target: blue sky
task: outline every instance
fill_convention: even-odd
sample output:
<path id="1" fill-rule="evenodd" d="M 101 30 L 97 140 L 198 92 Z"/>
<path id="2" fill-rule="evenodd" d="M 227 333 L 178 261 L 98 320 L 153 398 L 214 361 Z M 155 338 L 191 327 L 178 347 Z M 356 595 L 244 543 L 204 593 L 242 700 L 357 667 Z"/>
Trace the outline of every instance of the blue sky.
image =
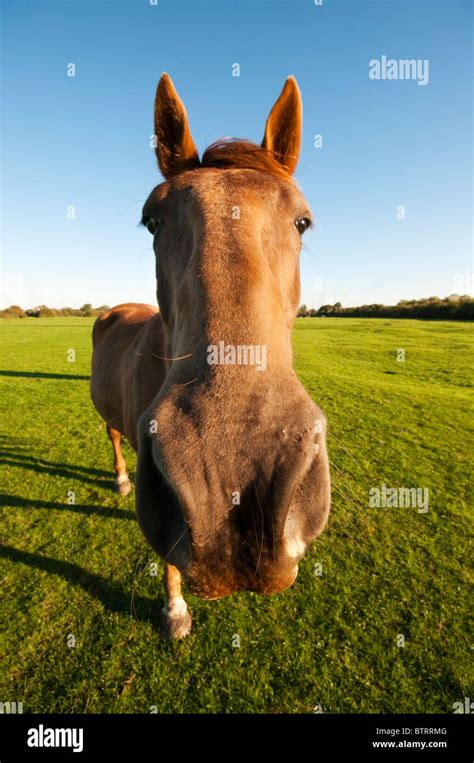
<path id="1" fill-rule="evenodd" d="M 154 260 L 149 233 L 137 227 L 143 201 L 160 178 L 149 142 L 155 86 L 163 70 L 170 74 L 187 108 L 193 137 L 200 151 L 219 136 L 231 135 L 261 141 L 266 117 L 288 74 L 296 75 L 304 100 L 304 131 L 302 153 L 296 176 L 317 218 L 316 228 L 306 234 L 302 263 L 302 302 L 316 306 L 337 300 L 350 305 L 471 291 L 472 255 L 472 90 L 471 3 L 452 0 L 373 0 L 369 2 L 326 0 L 318 7 L 313 0 L 158 0 L 156 7 L 147 0 L 3 1 L 3 223 L 2 304 L 79 306 L 85 302 L 114 304 L 125 301 L 155 302 Z M 425 87 L 412 80 L 370 80 L 369 61 L 384 55 L 396 59 L 429 59 L 429 82 Z M 67 77 L 67 64 L 75 63 L 76 77 Z M 322 134 L 323 148 L 314 148 L 315 134 Z M 76 220 L 67 219 L 67 208 L 75 206 Z M 232 77 L 233 63 L 240 63 L 240 77 Z M 405 219 L 396 218 L 399 206 L 405 207 Z"/>

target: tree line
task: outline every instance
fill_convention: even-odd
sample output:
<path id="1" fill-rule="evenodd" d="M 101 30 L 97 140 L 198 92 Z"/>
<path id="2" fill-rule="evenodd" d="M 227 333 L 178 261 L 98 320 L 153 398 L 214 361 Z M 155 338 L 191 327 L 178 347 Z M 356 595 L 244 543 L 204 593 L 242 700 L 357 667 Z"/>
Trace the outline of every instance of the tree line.
<path id="1" fill-rule="evenodd" d="M 308 307 L 304 304 L 299 308 L 298 317 L 355 317 L 406 318 L 460 320 L 474 320 L 474 298 L 467 295 L 459 295 L 453 294 L 445 298 L 433 297 L 415 300 L 402 300 L 392 307 L 378 303 L 353 307 L 343 307 L 340 302 L 324 305 L 317 309 Z M 89 302 L 77 309 L 69 307 L 57 308 L 50 308 L 44 305 L 24 310 L 16 304 L 0 311 L 0 318 L 51 317 L 94 317 L 109 309 L 108 305 L 93 307 Z"/>
<path id="2" fill-rule="evenodd" d="M 50 308 L 44 304 L 37 307 L 24 310 L 17 305 L 13 305 L 5 309 L 0 311 L 0 318 L 19 318 L 32 317 L 36 318 L 53 317 L 92 317 L 100 315 L 103 312 L 110 309 L 108 305 L 104 305 L 94 308 L 90 303 L 86 303 L 79 309 L 69 307 L 57 308 Z"/>
<path id="3" fill-rule="evenodd" d="M 454 294 L 444 298 L 432 297 L 415 300 L 401 300 L 396 305 L 390 306 L 378 303 L 353 307 L 343 307 L 340 302 L 324 305 L 318 309 L 310 308 L 303 304 L 298 311 L 298 317 L 351 317 L 431 319 L 458 320 L 474 320 L 474 298 L 467 295 L 458 295 Z"/>

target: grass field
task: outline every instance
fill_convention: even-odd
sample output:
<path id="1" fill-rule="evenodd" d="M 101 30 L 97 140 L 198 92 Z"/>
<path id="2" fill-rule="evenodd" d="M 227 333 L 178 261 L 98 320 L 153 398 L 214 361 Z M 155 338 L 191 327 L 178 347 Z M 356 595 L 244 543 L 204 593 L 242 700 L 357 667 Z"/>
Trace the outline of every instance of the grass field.
<path id="1" fill-rule="evenodd" d="M 209 603 L 187 596 L 195 624 L 190 638 L 180 643 L 163 642 L 158 631 L 163 594 L 160 562 L 158 578 L 149 574 L 155 556 L 142 538 L 134 516 L 134 494 L 125 499 L 114 496 L 111 452 L 104 427 L 89 398 L 90 318 L 1 320 L 2 496 L 3 511 L 2 586 L 3 636 L 0 701 L 23 701 L 24 712 L 149 712 L 152 705 L 162 712 L 313 712 L 319 707 L 325 712 L 453 712 L 453 703 L 474 696 L 469 676 L 468 570 L 470 437 L 467 426 L 472 409 L 472 327 L 463 323 L 337 319 L 299 319 L 294 332 L 295 362 L 300 378 L 328 416 L 334 504 L 327 529 L 303 560 L 295 587 L 271 598 L 246 593 Z M 428 487 L 429 510 L 422 514 L 415 508 L 369 508 L 368 490 L 383 484 L 396 487 Z M 130 471 L 133 476 L 135 456 L 127 446 Z M 397 362 L 397 349 L 405 349 L 405 362 Z M 68 362 L 68 350 L 75 350 L 76 362 Z M 322 564 L 322 575 L 315 574 L 315 564 Z"/>

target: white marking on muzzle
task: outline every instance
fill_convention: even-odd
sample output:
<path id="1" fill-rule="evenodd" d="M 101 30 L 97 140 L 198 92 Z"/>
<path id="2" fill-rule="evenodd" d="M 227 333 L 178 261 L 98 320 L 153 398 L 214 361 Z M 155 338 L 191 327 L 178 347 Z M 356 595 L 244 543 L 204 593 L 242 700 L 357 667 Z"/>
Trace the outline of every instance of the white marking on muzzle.
<path id="1" fill-rule="evenodd" d="M 290 539 L 286 539 L 286 548 L 289 556 L 294 559 L 299 558 L 305 553 L 306 546 L 301 538 L 296 536 Z"/>
<path id="2" fill-rule="evenodd" d="M 299 529 L 295 522 L 294 517 L 290 514 L 287 519 L 285 524 L 284 533 L 285 544 L 287 552 L 290 558 L 297 559 L 303 555 L 306 549 L 306 545 L 301 537 Z"/>

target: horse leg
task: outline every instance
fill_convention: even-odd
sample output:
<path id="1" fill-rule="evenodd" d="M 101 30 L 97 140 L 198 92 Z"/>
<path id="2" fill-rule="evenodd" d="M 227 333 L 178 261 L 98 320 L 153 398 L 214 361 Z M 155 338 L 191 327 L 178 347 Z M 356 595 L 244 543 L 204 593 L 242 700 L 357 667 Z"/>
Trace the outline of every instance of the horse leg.
<path id="1" fill-rule="evenodd" d="M 115 491 L 122 496 L 128 495 L 131 489 L 131 484 L 127 473 L 125 460 L 122 453 L 121 438 L 121 433 L 117 430 L 108 425 L 107 426 L 107 433 L 113 446 L 114 456 L 114 470 L 116 474 L 115 487 Z"/>
<path id="2" fill-rule="evenodd" d="M 182 639 L 190 633 L 192 621 L 187 605 L 182 596 L 181 587 L 181 575 L 178 569 L 174 566 L 170 564 L 165 564 L 165 570 L 163 578 L 166 592 L 166 600 L 164 608 L 162 610 L 162 623 L 164 634 L 168 639 Z"/>

